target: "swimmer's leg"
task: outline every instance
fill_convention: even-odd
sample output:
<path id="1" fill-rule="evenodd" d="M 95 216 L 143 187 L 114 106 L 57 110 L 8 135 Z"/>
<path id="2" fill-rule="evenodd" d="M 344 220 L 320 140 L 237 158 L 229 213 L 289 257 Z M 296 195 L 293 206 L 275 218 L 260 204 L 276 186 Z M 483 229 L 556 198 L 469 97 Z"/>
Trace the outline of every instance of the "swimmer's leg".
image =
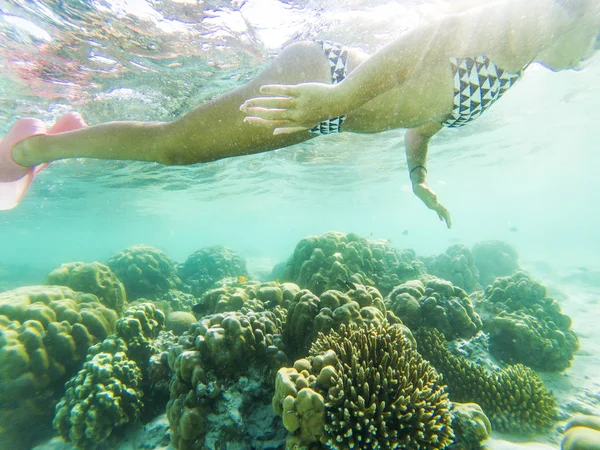
<path id="1" fill-rule="evenodd" d="M 331 82 L 331 75 L 328 61 L 319 45 L 313 42 L 298 42 L 287 47 L 274 62 L 250 83 L 204 104 L 177 120 L 169 123 L 129 122 L 112 122 L 54 136 L 46 135 L 32 137 L 15 146 L 12 156 L 16 162 L 24 166 L 31 166 L 60 159 L 80 157 L 103 159 L 149 161 L 167 164 L 189 164 L 212 161 L 228 157 L 261 152 L 281 148 L 307 140 L 315 136 L 307 131 L 289 135 L 273 135 L 271 130 L 243 123 L 245 115 L 238 108 L 249 98 L 260 96 L 259 87 L 265 84 L 295 84 L 308 81 Z"/>

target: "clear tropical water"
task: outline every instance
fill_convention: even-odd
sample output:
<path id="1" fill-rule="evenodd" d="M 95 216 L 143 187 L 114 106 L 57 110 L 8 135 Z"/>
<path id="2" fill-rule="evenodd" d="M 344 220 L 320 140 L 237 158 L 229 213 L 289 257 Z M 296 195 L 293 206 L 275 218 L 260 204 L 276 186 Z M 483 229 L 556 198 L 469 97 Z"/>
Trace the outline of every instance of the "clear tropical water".
<path id="1" fill-rule="evenodd" d="M 218 244 L 234 249 L 247 260 L 250 271 L 267 271 L 290 255 L 301 238 L 334 230 L 390 240 L 396 248 L 413 248 L 420 255 L 440 254 L 451 244 L 496 239 L 511 243 L 520 253 L 522 265 L 548 280 L 558 281 L 573 273 L 600 273 L 600 213 L 598 207 L 600 152 L 600 58 L 598 54 L 585 71 L 553 73 L 534 65 L 511 91 L 476 122 L 459 130 L 444 130 L 432 140 L 429 163 L 429 183 L 452 214 L 454 227 L 449 231 L 413 196 L 408 182 L 401 130 L 366 136 L 347 134 L 319 138 L 308 143 L 268 153 L 185 167 L 167 167 L 156 164 L 100 161 L 84 159 L 56 162 L 39 176 L 19 208 L 0 213 L 0 287 L 7 289 L 26 283 L 41 283 L 51 270 L 68 261 L 103 261 L 130 245 L 142 243 L 160 248 L 176 261 L 184 261 L 195 249 Z M 35 116 L 50 122 L 61 113 L 75 108 L 91 125 L 114 120 L 173 120 L 196 105 L 249 81 L 283 45 L 301 39 L 323 37 L 354 44 L 372 52 L 410 25 L 448 7 L 446 2 L 430 0 L 404 2 L 243 0 L 234 2 L 174 0 L 54 0 L 48 1 L 0 0 L 0 136 L 21 116 Z M 600 285 L 593 274 L 587 281 Z"/>

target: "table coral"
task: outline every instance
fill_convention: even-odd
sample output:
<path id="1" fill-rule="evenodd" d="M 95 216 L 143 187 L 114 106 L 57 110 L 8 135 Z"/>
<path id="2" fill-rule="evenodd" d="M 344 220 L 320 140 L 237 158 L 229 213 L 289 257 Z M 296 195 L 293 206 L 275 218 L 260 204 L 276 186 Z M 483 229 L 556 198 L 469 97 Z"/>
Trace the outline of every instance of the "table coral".
<path id="1" fill-rule="evenodd" d="M 380 449 L 406 448 L 417 449 L 443 449 L 453 441 L 450 406 L 442 379 L 427 361 L 423 360 L 405 337 L 399 326 L 359 326 L 352 325 L 319 337 L 312 347 L 308 358 L 297 360 L 291 368 L 283 368 L 278 371 L 273 406 L 276 413 L 281 415 L 285 427 L 292 435 L 288 441 L 288 446 L 307 447 L 317 441 L 333 449 L 359 448 Z"/>

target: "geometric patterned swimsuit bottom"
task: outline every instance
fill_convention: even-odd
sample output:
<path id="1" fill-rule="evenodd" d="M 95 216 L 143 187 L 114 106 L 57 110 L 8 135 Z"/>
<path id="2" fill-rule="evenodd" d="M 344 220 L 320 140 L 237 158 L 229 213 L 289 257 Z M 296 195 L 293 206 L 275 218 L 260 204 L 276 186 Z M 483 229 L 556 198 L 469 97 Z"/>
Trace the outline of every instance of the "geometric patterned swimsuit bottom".
<path id="1" fill-rule="evenodd" d="M 453 111 L 441 124 L 447 127 L 460 127 L 477 118 L 494 103 L 521 77 L 523 70 L 516 73 L 511 73 L 499 67 L 483 55 L 473 58 L 450 58 L 453 72 L 454 86 Z M 346 46 L 330 41 L 316 41 L 322 48 L 329 62 L 333 85 L 340 82 L 348 75 L 347 68 L 348 51 Z M 340 116 L 322 122 L 309 131 L 316 134 L 330 134 L 339 133 L 346 116 Z"/>

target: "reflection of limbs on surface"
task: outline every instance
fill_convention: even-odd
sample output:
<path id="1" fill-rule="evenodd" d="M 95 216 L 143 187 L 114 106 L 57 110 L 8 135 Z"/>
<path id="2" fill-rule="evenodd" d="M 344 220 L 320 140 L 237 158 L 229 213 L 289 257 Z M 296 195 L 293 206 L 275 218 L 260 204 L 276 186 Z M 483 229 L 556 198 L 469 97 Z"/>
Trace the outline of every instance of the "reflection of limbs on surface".
<path id="1" fill-rule="evenodd" d="M 430 138 L 442 128 L 442 125 L 437 123 L 431 123 L 422 127 L 408 130 L 405 135 L 405 147 L 408 169 L 413 191 L 425 204 L 429 208 L 435 211 L 441 220 L 445 222 L 449 229 L 451 226 L 451 219 L 448 210 L 438 202 L 437 196 L 428 186 L 426 181 L 427 175 L 427 168 L 426 170 L 428 146 Z"/>

